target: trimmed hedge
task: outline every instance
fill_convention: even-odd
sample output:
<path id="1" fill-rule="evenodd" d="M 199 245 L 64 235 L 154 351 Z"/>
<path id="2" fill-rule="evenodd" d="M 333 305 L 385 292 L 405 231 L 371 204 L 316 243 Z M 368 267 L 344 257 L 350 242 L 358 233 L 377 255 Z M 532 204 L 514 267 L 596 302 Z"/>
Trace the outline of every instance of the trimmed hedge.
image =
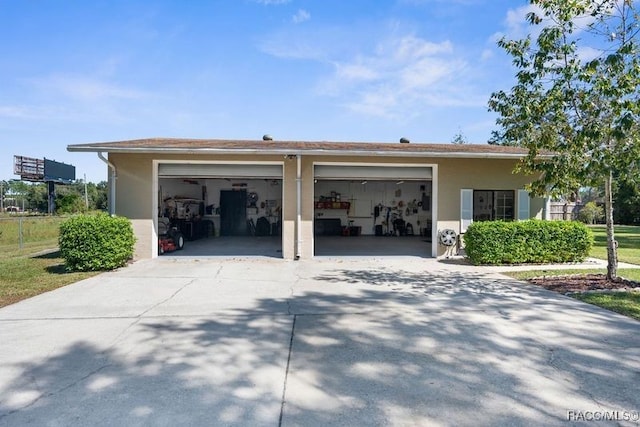
<path id="1" fill-rule="evenodd" d="M 65 268 L 70 271 L 96 271 L 111 270 L 124 265 L 132 258 L 135 239 L 131 223 L 127 218 L 113 216 L 103 213 L 96 215 L 81 215 L 72 217 L 60 224 L 59 244 L 60 252 L 65 261 Z"/>
<path id="2" fill-rule="evenodd" d="M 471 262 L 477 265 L 486 264 L 558 263 L 583 261 L 589 253 L 594 241 L 592 231 L 585 225 L 579 222 L 567 221 L 555 221 L 529 220 L 518 222 L 488 221 L 484 222 L 475 222 L 470 225 L 463 237 L 466 253 Z"/>

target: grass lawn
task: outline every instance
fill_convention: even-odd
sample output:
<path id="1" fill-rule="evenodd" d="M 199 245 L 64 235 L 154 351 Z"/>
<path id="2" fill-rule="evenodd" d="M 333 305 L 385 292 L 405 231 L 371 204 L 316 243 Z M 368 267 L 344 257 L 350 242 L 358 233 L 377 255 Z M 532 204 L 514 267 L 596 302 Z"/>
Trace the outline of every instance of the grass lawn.
<path id="1" fill-rule="evenodd" d="M 59 251 L 34 257 L 24 256 L 0 257 L 0 307 L 2 307 L 69 284 L 99 274 L 94 272 L 67 273 L 64 268 L 64 260 L 60 258 Z"/>
<path id="2" fill-rule="evenodd" d="M 640 292 L 614 292 L 612 293 L 595 293 L 577 294 L 574 297 L 580 300 L 627 316 L 635 319 L 640 320 Z"/>
<path id="3" fill-rule="evenodd" d="M 596 293 L 572 294 L 571 296 L 584 302 L 592 304 L 627 316 L 635 319 L 640 320 L 640 292 L 634 292 L 616 291 L 618 292 Z M 548 276 L 573 275 L 579 274 L 596 273 L 606 274 L 606 269 L 569 269 L 567 270 L 548 270 L 526 271 L 513 272 L 505 273 L 509 276 L 521 280 L 527 280 L 535 277 Z M 618 269 L 619 276 L 632 281 L 640 282 L 640 269 Z"/>
<path id="4" fill-rule="evenodd" d="M 614 227 L 615 238 L 618 242 L 618 255 L 619 261 L 633 264 L 640 265 L 640 226 L 624 226 L 618 225 Z M 603 225 L 590 226 L 594 234 L 595 244 L 591 251 L 590 256 L 601 259 L 607 259 L 606 246 L 606 227 Z"/>
<path id="5" fill-rule="evenodd" d="M 59 225 L 66 218 L 62 217 L 23 217 L 21 223 L 19 217 L 3 215 L 0 218 L 0 307 L 5 306 L 92 276 L 98 273 L 67 273 L 64 268 L 64 261 L 57 251 Z M 33 255 L 47 251 L 44 255 Z M 22 248 L 19 247 L 22 239 Z"/>
<path id="6" fill-rule="evenodd" d="M 606 269 L 563 269 L 553 270 L 538 270 L 520 271 L 504 273 L 509 276 L 521 280 L 527 280 L 536 277 L 549 276 L 572 275 L 594 273 L 606 274 Z M 619 276 L 629 280 L 640 282 L 640 269 L 619 269 L 618 274 Z"/>
<path id="7" fill-rule="evenodd" d="M 610 293 L 596 293 L 574 294 L 573 296 L 582 301 L 640 320 L 640 292 L 612 292 Z M 615 226 L 615 237 L 618 242 L 618 255 L 619 261 L 633 264 L 640 265 L 640 226 Z M 543 276 L 554 276 L 572 274 L 599 273 L 605 274 L 607 270 L 538 270 L 509 273 L 509 276 L 523 280 Z M 606 227 L 602 225 L 590 226 L 594 233 L 595 243 L 590 253 L 593 257 L 607 260 L 606 245 Z M 618 275 L 629 280 L 640 282 L 640 269 L 618 269 Z"/>
<path id="8" fill-rule="evenodd" d="M 56 248 L 58 243 L 59 229 L 60 223 L 66 219 L 65 217 L 51 216 L 29 216 L 19 217 L 12 215 L 0 215 L 0 259 L 4 259 L 18 257 Z"/>

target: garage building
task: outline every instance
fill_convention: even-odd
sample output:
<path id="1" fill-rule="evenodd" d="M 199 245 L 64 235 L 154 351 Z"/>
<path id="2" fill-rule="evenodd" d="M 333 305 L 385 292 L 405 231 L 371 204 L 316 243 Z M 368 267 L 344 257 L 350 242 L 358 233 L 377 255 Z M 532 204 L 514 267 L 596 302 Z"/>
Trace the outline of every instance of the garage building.
<path id="1" fill-rule="evenodd" d="M 455 244 L 471 222 L 491 219 L 520 220 L 546 217 L 546 199 L 530 198 L 524 187 L 531 177 L 511 173 L 516 163 L 527 152 L 515 147 L 466 144 L 381 143 L 183 139 L 154 138 L 149 139 L 69 145 L 68 151 L 95 152 L 105 162 L 109 172 L 109 212 L 131 219 L 137 238 L 135 257 L 139 259 L 157 256 L 164 225 L 180 231 L 186 240 L 183 250 L 165 254 L 173 256 L 263 256 L 290 259 L 310 258 L 324 256 L 401 256 L 434 257 L 450 253 L 452 249 L 441 237 L 444 230 L 453 235 Z"/>

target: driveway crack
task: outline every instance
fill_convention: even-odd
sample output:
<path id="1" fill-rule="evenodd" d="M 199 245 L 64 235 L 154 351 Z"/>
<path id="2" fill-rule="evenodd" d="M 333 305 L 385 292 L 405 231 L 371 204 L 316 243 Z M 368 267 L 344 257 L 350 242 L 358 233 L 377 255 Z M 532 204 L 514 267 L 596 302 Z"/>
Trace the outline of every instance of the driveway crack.
<path id="1" fill-rule="evenodd" d="M 27 404 L 19 408 L 11 410 L 4 414 L 0 414 L 0 420 L 10 416 L 21 411 L 29 408 L 34 405 L 42 399 L 51 397 L 61 393 L 73 387 L 82 382 L 95 375 L 101 371 L 111 366 L 111 363 L 107 363 L 91 371 L 85 375 L 66 385 L 56 390 L 46 393 L 42 393 L 36 378 L 32 376 L 32 380 L 35 385 L 37 390 L 41 392 L 39 396 Z"/>
<path id="2" fill-rule="evenodd" d="M 136 316 L 132 322 L 128 325 L 115 337 L 113 341 L 108 347 L 110 350 L 114 345 L 118 343 L 122 336 L 134 326 L 138 324 L 147 313 L 153 310 L 159 306 L 171 300 L 178 294 L 187 287 L 194 283 L 196 279 L 192 279 L 178 289 L 171 295 L 163 300 L 155 304 L 146 310 Z M 217 270 L 216 277 L 219 272 L 221 270 Z"/>
<path id="3" fill-rule="evenodd" d="M 284 413 L 286 400 L 286 393 L 288 377 L 290 366 L 295 332 L 295 328 L 297 316 L 294 314 L 291 330 L 289 348 L 286 367 L 285 372 L 283 388 L 282 396 L 281 401 L 281 408 L 279 418 L 278 426 L 281 427 L 283 422 Z"/>
<path id="4" fill-rule="evenodd" d="M 163 300 L 157 303 L 143 312 L 139 315 L 137 316 L 138 320 L 146 314 L 159 306 L 171 300 L 172 299 L 182 291 L 189 286 L 193 284 L 196 280 L 197 279 L 192 279 L 177 290 L 171 295 Z"/>

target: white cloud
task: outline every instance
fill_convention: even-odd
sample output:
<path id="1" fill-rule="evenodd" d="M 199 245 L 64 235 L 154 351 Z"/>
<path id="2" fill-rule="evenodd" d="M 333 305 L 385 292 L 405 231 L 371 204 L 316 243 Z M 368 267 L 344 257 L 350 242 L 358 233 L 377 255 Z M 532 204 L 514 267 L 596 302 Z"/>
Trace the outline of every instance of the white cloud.
<path id="1" fill-rule="evenodd" d="M 79 75 L 53 75 L 48 77 L 40 79 L 32 79 L 28 81 L 38 90 L 42 91 L 56 93 L 65 97 L 78 100 L 91 101 L 99 101 L 109 99 L 126 99 L 130 100 L 146 98 L 148 95 L 142 91 L 124 87 L 115 84 L 90 77 Z"/>
<path id="2" fill-rule="evenodd" d="M 0 105 L 0 119 L 8 119 L 42 123 L 54 122 L 59 123 L 65 121 L 79 123 L 120 123 L 128 121 L 137 114 L 141 114 L 141 108 L 151 101 L 158 101 L 158 96 L 139 90 L 127 87 L 102 79 L 81 75 L 59 74 L 38 78 L 24 79 L 20 82 L 22 95 L 20 102 L 9 104 Z"/>
<path id="3" fill-rule="evenodd" d="M 508 9 L 504 22 L 504 30 L 493 34 L 490 39 L 491 42 L 495 42 L 503 37 L 514 40 L 524 38 L 533 29 L 538 32 L 541 30 L 541 26 L 537 26 L 533 27 L 527 22 L 526 17 L 529 13 L 535 13 L 539 16 L 543 16 L 542 11 L 537 5 L 527 5 L 514 9 Z"/>
<path id="4" fill-rule="evenodd" d="M 419 6 L 420 5 L 426 5 L 436 3 L 456 4 L 467 5 L 478 4 L 484 0 L 398 0 L 399 4 Z"/>
<path id="5" fill-rule="evenodd" d="M 295 15 L 293 16 L 292 20 L 295 24 L 299 24 L 304 22 L 310 20 L 311 16 L 309 12 L 303 9 L 299 9 Z"/>
<path id="6" fill-rule="evenodd" d="M 253 0 L 257 3 L 267 5 L 277 5 L 289 3 L 292 0 Z"/>
<path id="7" fill-rule="evenodd" d="M 379 76 L 378 72 L 374 69 L 364 64 L 358 63 L 356 60 L 356 63 L 347 64 L 335 63 L 336 77 L 342 80 L 363 81 L 371 81 L 377 79 Z"/>
<path id="8" fill-rule="evenodd" d="M 0 106 L 0 117 L 6 118 L 19 119 L 25 119 L 37 117 L 37 116 L 33 111 L 28 108 L 24 106 L 9 105 Z"/>
<path id="9" fill-rule="evenodd" d="M 379 44 L 372 53 L 349 59 L 333 61 L 334 73 L 323 80 L 318 86 L 319 93 L 323 95 L 349 99 L 342 104 L 357 113 L 389 118 L 406 118 L 429 106 L 482 105 L 487 101 L 483 98 L 481 101 L 466 94 L 458 94 L 458 87 L 468 73 L 466 60 L 454 55 L 453 45 L 448 41 L 436 43 L 411 35 L 392 39 Z"/>
<path id="10" fill-rule="evenodd" d="M 431 40 L 411 32 L 406 32 L 392 23 L 386 30 L 366 28 L 296 28 L 272 34 L 261 43 L 260 47 L 263 52 L 280 58 L 301 60 L 317 62 L 315 92 L 319 96 L 334 99 L 336 103 L 358 114 L 403 120 L 416 114 L 425 114 L 432 108 L 456 106 L 469 106 L 485 108 L 487 93 L 479 94 L 474 77 L 479 73 L 457 49 L 451 40 Z M 372 31 L 379 33 L 377 40 L 371 37 Z"/>
<path id="11" fill-rule="evenodd" d="M 545 17 L 544 12 L 538 5 L 526 5 L 518 8 L 508 10 L 504 22 L 504 30 L 494 34 L 490 39 L 494 42 L 503 37 L 513 40 L 525 38 L 529 33 L 534 40 L 540 33 L 543 28 L 551 22 L 549 18 Z M 575 25 L 573 36 L 578 35 L 597 19 L 589 13 L 585 14 L 577 17 L 572 21 Z M 526 18 L 529 13 L 534 13 L 543 19 L 539 25 L 530 25 Z"/>
<path id="12" fill-rule="evenodd" d="M 582 61 L 590 61 L 597 58 L 603 54 L 602 50 L 587 46 L 577 48 L 577 54 L 578 58 Z"/>
<path id="13" fill-rule="evenodd" d="M 484 49 L 481 54 L 480 60 L 485 61 L 489 60 L 493 58 L 495 54 L 493 50 L 491 49 Z"/>
<path id="14" fill-rule="evenodd" d="M 302 59 L 319 60 L 323 55 L 322 50 L 317 44 L 308 42 L 303 37 L 289 37 L 280 33 L 263 40 L 259 44 L 259 49 L 263 52 L 278 58 L 287 59 Z"/>

